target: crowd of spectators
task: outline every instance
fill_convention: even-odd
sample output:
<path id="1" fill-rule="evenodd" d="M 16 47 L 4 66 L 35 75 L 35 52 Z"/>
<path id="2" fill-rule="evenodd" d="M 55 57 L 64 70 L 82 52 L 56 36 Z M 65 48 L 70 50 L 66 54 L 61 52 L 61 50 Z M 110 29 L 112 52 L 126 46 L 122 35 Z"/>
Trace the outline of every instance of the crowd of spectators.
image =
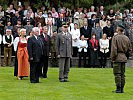
<path id="1" fill-rule="evenodd" d="M 15 38 L 19 36 L 20 32 L 18 31 L 22 28 L 26 28 L 26 36 L 28 37 L 32 36 L 32 31 L 33 27 L 38 27 L 40 36 L 43 32 L 43 26 L 47 26 L 48 30 L 48 34 L 52 39 L 52 37 L 56 37 L 56 34 L 60 33 L 62 31 L 62 27 L 61 29 L 63 23 L 67 23 L 69 25 L 68 30 L 68 31 L 72 36 L 73 42 L 72 40 L 73 52 L 73 57 L 78 57 L 79 55 L 79 62 L 78 66 L 81 67 L 81 59 L 83 56 L 84 62 L 84 67 L 85 67 L 89 66 L 85 63 L 89 62 L 88 63 L 90 67 L 105 67 L 106 65 L 106 58 L 109 57 L 111 48 L 111 41 L 113 36 L 117 34 L 117 26 L 120 24 L 124 25 L 125 29 L 125 30 L 124 34 L 128 36 L 130 39 L 133 46 L 133 9 L 125 9 L 122 13 L 119 8 L 115 11 L 114 9 L 110 9 L 109 11 L 104 10 L 104 6 L 97 7 L 91 6 L 89 9 L 80 7 L 78 9 L 74 9 L 72 10 L 68 8 L 64 7 L 56 9 L 53 6 L 49 9 L 44 6 L 43 6 L 39 9 L 29 6 L 26 8 L 23 6 L 19 6 L 15 9 L 13 4 L 10 4 L 6 10 L 3 10 L 2 6 L 0 6 L 0 36 L 1 52 L 2 56 L 4 53 L 4 65 L 10 65 L 11 61 L 12 51 L 12 49 L 14 53 L 13 46 L 13 42 Z M 86 56 L 87 57 L 91 58 L 88 60 L 86 60 Z M 8 43 L 8 46 L 6 41 L 10 42 L 10 46 Z M 101 60 L 99 62 L 99 58 L 100 56 Z M 51 44 L 54 43 L 53 40 Z M 8 60 L 7 62 L 7 58 L 8 56 Z M 52 55 L 55 56 L 57 55 Z"/>

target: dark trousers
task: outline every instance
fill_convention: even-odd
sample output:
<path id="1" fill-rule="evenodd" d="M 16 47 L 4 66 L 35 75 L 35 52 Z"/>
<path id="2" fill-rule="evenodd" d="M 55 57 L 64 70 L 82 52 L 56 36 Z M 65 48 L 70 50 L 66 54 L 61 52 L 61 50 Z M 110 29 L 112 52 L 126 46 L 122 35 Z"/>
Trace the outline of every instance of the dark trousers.
<path id="1" fill-rule="evenodd" d="M 86 51 L 85 53 L 82 49 L 82 52 L 79 52 L 79 62 L 78 67 L 81 67 L 81 62 L 83 56 L 84 67 L 86 67 Z"/>
<path id="2" fill-rule="evenodd" d="M 47 77 L 48 65 L 48 58 L 50 57 L 46 56 L 43 56 L 41 60 L 39 72 L 39 76 L 46 77 Z M 43 73 L 42 71 L 43 69 Z"/>
<path id="3" fill-rule="evenodd" d="M 102 68 L 105 68 L 107 59 L 107 53 L 100 52 L 101 58 L 100 64 Z"/>
<path id="4" fill-rule="evenodd" d="M 14 76 L 18 76 L 18 61 L 17 56 L 17 52 L 15 52 L 15 58 L 14 71 Z"/>
<path id="5" fill-rule="evenodd" d="M 33 83 L 38 83 L 39 81 L 39 71 L 40 63 L 38 62 L 30 62 L 30 82 Z"/>
<path id="6" fill-rule="evenodd" d="M 51 63 L 52 67 L 58 67 L 59 65 L 58 58 L 57 57 L 57 53 L 55 52 L 51 52 Z"/>
<path id="7" fill-rule="evenodd" d="M 77 47 L 73 47 L 73 55 L 71 56 L 76 57 L 77 57 L 78 49 Z"/>
<path id="8" fill-rule="evenodd" d="M 117 62 L 113 63 L 113 74 L 114 72 L 116 86 L 123 87 L 124 87 L 125 83 L 125 63 L 121 62 Z"/>

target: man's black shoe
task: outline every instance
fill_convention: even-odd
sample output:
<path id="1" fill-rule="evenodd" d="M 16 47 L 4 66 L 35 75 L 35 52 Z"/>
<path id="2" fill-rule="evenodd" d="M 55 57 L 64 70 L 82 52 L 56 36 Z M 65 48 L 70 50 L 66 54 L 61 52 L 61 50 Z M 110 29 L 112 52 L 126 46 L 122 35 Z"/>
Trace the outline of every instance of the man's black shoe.
<path id="1" fill-rule="evenodd" d="M 59 81 L 61 82 L 65 82 L 64 79 L 60 79 Z"/>
<path id="2" fill-rule="evenodd" d="M 64 79 L 64 82 L 70 82 L 66 79 Z"/>
<path id="3" fill-rule="evenodd" d="M 47 75 L 46 75 L 44 76 L 43 77 L 43 78 L 47 78 Z"/>

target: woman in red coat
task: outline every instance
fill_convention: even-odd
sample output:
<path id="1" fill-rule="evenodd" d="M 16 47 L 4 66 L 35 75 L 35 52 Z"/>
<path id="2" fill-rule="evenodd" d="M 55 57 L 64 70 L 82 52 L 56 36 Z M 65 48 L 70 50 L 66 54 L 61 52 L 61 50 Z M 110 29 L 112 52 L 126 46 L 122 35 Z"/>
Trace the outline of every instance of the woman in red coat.
<path id="1" fill-rule="evenodd" d="M 96 38 L 96 34 L 92 34 L 92 38 L 89 40 L 90 54 L 90 67 L 96 68 L 94 67 L 99 67 L 100 65 L 98 58 L 98 49 L 99 45 L 97 44 L 99 44 L 97 39 Z"/>

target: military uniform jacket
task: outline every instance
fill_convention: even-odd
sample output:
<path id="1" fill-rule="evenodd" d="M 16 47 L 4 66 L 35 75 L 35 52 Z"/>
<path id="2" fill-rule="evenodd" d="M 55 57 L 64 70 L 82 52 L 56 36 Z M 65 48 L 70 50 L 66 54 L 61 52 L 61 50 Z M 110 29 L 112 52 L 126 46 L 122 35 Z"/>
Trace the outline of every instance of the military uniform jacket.
<path id="1" fill-rule="evenodd" d="M 56 45 L 57 54 L 61 56 L 59 57 L 72 57 L 72 37 L 70 33 L 66 33 L 68 34 L 66 35 L 62 32 L 58 34 L 57 37 L 56 43 L 57 47 Z"/>
<path id="2" fill-rule="evenodd" d="M 127 56 L 129 56 L 132 50 L 131 43 L 128 37 L 123 34 L 119 34 L 115 35 L 112 39 L 111 54 L 111 60 L 115 62 L 127 62 Z"/>

